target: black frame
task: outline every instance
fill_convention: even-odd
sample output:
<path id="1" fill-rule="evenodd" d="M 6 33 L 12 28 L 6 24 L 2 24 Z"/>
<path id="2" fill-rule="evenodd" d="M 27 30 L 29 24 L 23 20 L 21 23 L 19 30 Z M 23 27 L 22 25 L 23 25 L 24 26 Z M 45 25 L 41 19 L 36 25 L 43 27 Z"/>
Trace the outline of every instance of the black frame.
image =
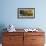
<path id="1" fill-rule="evenodd" d="M 18 8 L 17 11 L 17 18 L 20 19 L 26 18 L 31 19 L 35 18 L 35 8 Z M 32 16 L 27 16 L 29 15 L 25 16 L 27 15 L 23 16 L 25 15 L 20 15 L 25 13 L 23 11 L 28 9 L 33 11 L 33 12 Z"/>

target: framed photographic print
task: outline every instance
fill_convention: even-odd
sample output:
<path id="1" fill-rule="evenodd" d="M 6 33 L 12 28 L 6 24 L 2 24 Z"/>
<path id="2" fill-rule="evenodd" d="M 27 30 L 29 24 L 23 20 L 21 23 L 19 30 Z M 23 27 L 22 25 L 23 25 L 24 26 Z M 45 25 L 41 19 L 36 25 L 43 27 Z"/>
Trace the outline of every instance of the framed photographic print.
<path id="1" fill-rule="evenodd" d="M 24 18 L 31 18 L 29 19 L 35 18 L 35 8 L 18 8 L 17 10 L 17 14 L 18 16 L 16 17 L 21 18 L 23 19 Z"/>

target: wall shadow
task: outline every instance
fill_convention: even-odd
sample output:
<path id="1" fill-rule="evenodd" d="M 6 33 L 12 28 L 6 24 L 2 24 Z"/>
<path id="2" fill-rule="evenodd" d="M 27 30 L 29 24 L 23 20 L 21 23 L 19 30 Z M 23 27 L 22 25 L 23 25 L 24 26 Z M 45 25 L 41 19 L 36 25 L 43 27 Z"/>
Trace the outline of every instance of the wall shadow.
<path id="1" fill-rule="evenodd" d="M 3 33 L 4 32 L 6 32 L 6 26 L 4 24 L 0 24 L 0 43 L 2 43 Z"/>

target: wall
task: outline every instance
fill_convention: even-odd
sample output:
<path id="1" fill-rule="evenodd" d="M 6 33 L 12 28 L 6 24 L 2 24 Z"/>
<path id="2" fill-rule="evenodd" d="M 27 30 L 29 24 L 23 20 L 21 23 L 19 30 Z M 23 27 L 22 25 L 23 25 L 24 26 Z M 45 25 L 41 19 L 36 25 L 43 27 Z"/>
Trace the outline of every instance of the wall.
<path id="1" fill-rule="evenodd" d="M 0 24 L 3 24 L 7 26 L 7 25 L 12 24 L 16 26 L 14 27 L 20 28 L 18 27 L 23 28 L 27 27 L 25 28 L 33 27 L 40 27 L 38 26 L 43 27 L 44 30 L 46 27 L 45 23 L 46 25 L 46 20 L 45 22 L 46 18 L 46 9 L 45 5 L 46 1 L 44 0 L 1 0 L 1 11 L 0 20 Z M 29 8 L 27 7 L 31 8 L 35 8 L 35 19 L 18 19 L 17 16 L 17 8 L 20 8 L 18 7 L 23 8 L 24 7 L 25 8 Z"/>
<path id="2" fill-rule="evenodd" d="M 34 27 L 38 27 L 42 28 L 46 33 L 46 7 L 45 3 L 46 5 L 46 0 L 0 0 L 0 25 L 2 25 L 3 28 L 9 26 L 7 25 L 12 24 L 17 28 L 28 28 L 31 27 L 29 28 Z M 35 19 L 18 19 L 17 16 L 17 8 L 35 8 Z M 2 26 L 0 26 L 0 27 L 1 27 Z M 0 29 L 0 31 L 1 31 L 1 30 Z"/>

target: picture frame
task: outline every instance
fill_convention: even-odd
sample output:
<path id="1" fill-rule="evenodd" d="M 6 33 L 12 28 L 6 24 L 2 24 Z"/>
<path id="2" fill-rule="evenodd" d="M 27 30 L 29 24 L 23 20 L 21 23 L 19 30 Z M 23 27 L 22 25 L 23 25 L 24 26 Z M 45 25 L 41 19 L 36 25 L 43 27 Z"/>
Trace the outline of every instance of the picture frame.
<path id="1" fill-rule="evenodd" d="M 21 19 L 26 18 L 32 19 L 35 18 L 35 8 L 18 8 L 17 11 L 17 17 Z"/>

